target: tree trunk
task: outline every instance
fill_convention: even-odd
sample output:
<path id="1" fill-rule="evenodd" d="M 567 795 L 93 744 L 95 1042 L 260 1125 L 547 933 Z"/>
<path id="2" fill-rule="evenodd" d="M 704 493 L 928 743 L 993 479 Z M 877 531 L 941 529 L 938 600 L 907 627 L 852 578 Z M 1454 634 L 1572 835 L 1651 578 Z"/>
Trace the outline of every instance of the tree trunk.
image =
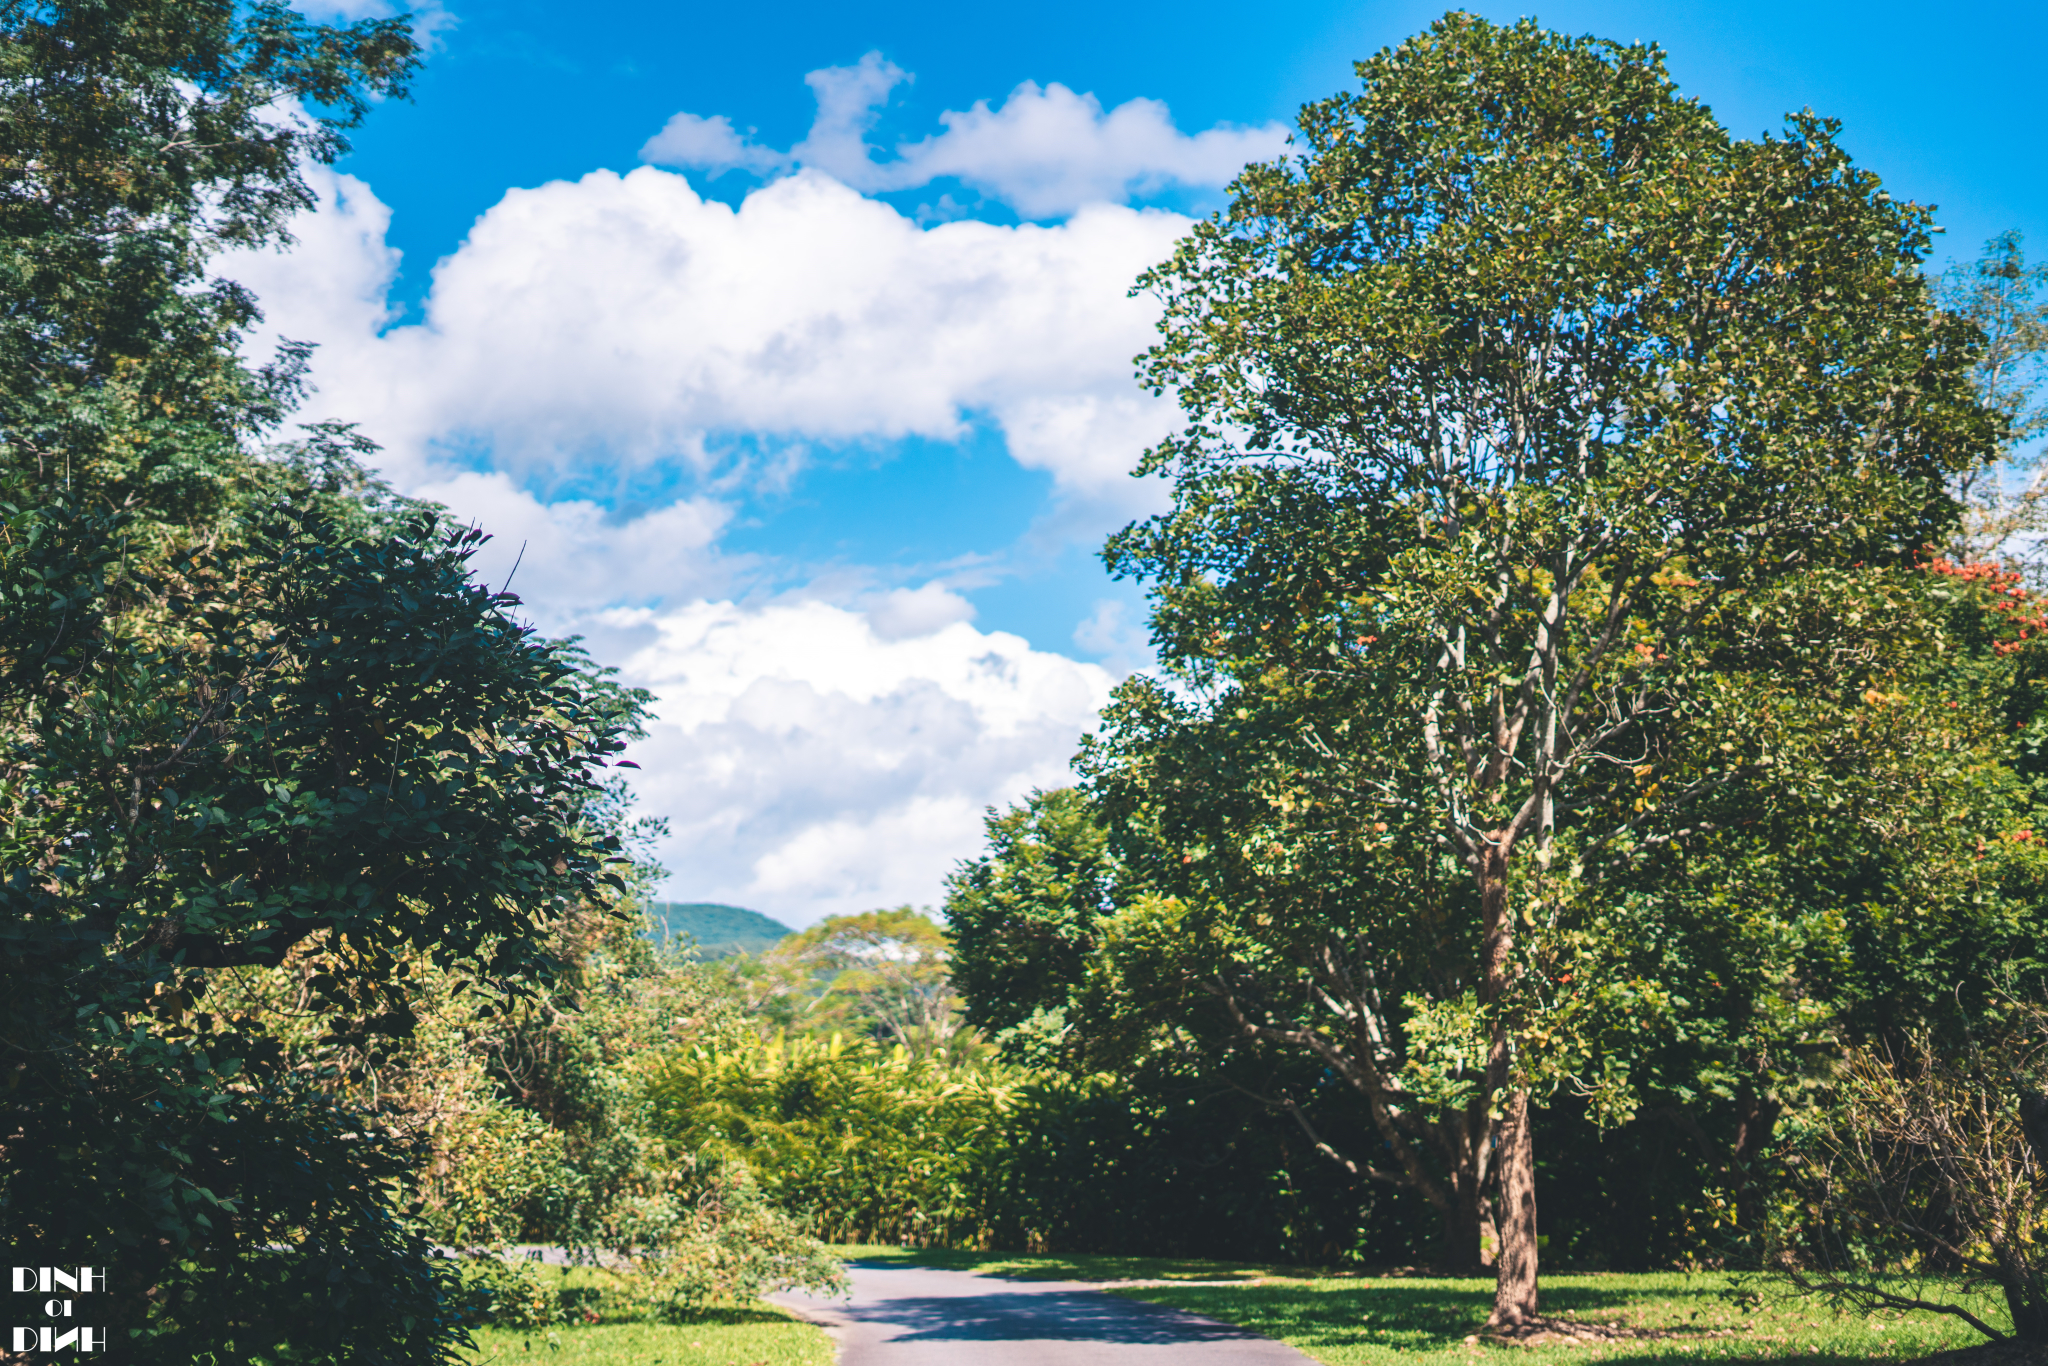
<path id="1" fill-rule="evenodd" d="M 1489 1098 L 1498 1097 L 1505 1110 L 1496 1129 L 1498 1146 L 1494 1162 L 1500 1197 L 1497 1213 L 1496 1300 L 1488 1328 L 1513 1328 L 1535 1319 L 1537 1311 L 1538 1259 L 1533 1149 L 1527 1091 L 1515 1082 L 1512 1041 L 1506 1023 L 1496 1018 L 1487 1069 Z M 1512 977 L 1513 922 L 1508 903 L 1508 857 L 1512 836 L 1505 830 L 1491 833 L 1481 848 L 1479 874 L 1482 917 L 1482 1000 L 1491 1006 L 1503 996 Z"/>
<path id="2" fill-rule="evenodd" d="M 1515 1328 L 1536 1318 L 1538 1307 L 1538 1243 L 1531 1114 L 1526 1090 L 1515 1088 L 1509 1094 L 1499 1134 L 1498 1175 L 1501 1196 L 1499 1219 L 1500 1248 L 1496 1265 L 1497 1280 L 1495 1306 L 1487 1326 L 1495 1328 Z"/>
<path id="3" fill-rule="evenodd" d="M 2048 1343 L 2048 1302 L 2044 1302 L 2041 1285 L 2031 1257 L 2023 1255 L 2016 1257 L 2008 1253 L 1998 1257 L 1999 1267 L 1996 1279 L 2000 1281 L 2012 1320 L 2012 1337 L 2021 1342 L 2036 1344 Z"/>
<path id="4" fill-rule="evenodd" d="M 1483 1267 L 1483 1229 L 1486 1216 L 1484 1201 L 1474 1182 L 1467 1180 L 1453 1181 L 1455 1198 L 1448 1206 L 1437 1211 L 1440 1223 L 1435 1270 L 1445 1276 L 1467 1276 L 1477 1274 Z"/>
<path id="5" fill-rule="evenodd" d="M 1752 1087 L 1743 1086 L 1737 1096 L 1738 1127 L 1728 1168 L 1728 1180 L 1733 1189 L 1737 1214 L 1737 1228 L 1745 1234 L 1758 1238 L 1763 1230 L 1762 1191 L 1753 1169 L 1772 1135 L 1782 1107 L 1776 1102 L 1759 1096 Z"/>

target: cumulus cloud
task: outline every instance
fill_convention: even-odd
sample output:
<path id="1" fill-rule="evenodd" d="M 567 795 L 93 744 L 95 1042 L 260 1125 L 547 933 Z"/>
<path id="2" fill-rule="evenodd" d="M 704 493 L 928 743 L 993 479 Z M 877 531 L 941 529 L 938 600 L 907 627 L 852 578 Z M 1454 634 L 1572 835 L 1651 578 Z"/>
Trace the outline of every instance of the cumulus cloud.
<path id="1" fill-rule="evenodd" d="M 312 415 L 358 419 L 390 447 L 387 469 L 410 487 L 482 458 L 528 488 L 673 471 L 701 480 L 732 476 L 740 452 L 765 467 L 810 443 L 963 438 L 976 420 L 993 422 L 1020 463 L 1049 472 L 1062 494 L 1103 504 L 1106 522 L 1153 507 L 1157 493 L 1125 477 L 1140 453 L 1175 424 L 1172 403 L 1133 391 L 1129 358 L 1151 341 L 1156 304 L 1125 293 L 1138 271 L 1165 256 L 1188 221 L 1173 214 L 1098 204 L 1057 225 L 1002 226 L 970 221 L 926 227 L 814 170 L 758 188 L 737 209 L 700 197 L 682 176 L 648 167 L 512 191 L 478 221 L 462 248 L 436 266 L 423 322 L 393 326 L 385 301 L 397 262 L 382 238 L 390 213 L 360 181 L 320 171 L 321 210 L 300 224 L 300 248 L 289 257 L 242 254 L 222 266 L 263 299 L 271 335 L 319 339 Z"/>
<path id="2" fill-rule="evenodd" d="M 1155 663 L 1148 628 L 1126 602 L 1112 599 L 1097 600 L 1090 614 L 1073 630 L 1072 639 L 1084 650 L 1101 658 L 1104 667 L 1119 675 L 1128 674 Z"/>
<path id="3" fill-rule="evenodd" d="M 1191 136 L 1178 131 L 1164 102 L 1139 97 L 1106 112 L 1094 94 L 1078 94 L 1057 83 L 1043 88 L 1026 81 L 997 110 L 980 100 L 967 111 L 941 114 L 945 132 L 899 148 L 899 175 L 912 185 L 952 176 L 1012 206 L 1025 218 L 1045 218 L 1071 213 L 1087 203 L 1118 201 L 1171 186 L 1218 187 L 1228 183 L 1248 162 L 1276 157 L 1286 145 L 1286 130 L 1276 123 L 1257 128 L 1216 127 Z"/>
<path id="4" fill-rule="evenodd" d="M 818 168 L 847 184 L 863 190 L 880 189 L 867 137 L 892 89 L 913 77 L 875 52 L 869 52 L 853 67 L 822 68 L 804 76 L 817 101 L 817 114 L 807 136 L 789 151 L 788 161 Z"/>
<path id="5" fill-rule="evenodd" d="M 895 147 L 892 158 L 879 161 L 868 139 L 880 108 L 908 74 L 871 51 L 855 66 L 820 69 L 806 75 L 819 107 L 809 135 L 784 153 L 739 137 L 727 119 L 680 113 L 641 150 L 648 163 L 717 172 L 738 168 L 766 172 L 789 166 L 812 166 L 857 189 L 872 193 L 921 187 L 941 178 L 956 178 L 1031 219 L 1064 218 L 1091 204 L 1116 203 L 1173 186 L 1212 188 L 1223 186 L 1247 163 L 1276 157 L 1286 148 L 1287 130 L 1277 122 L 1250 128 L 1221 125 L 1190 136 L 1178 130 L 1165 103 L 1139 97 L 1106 111 L 1095 95 L 1077 93 L 1062 84 L 1020 83 L 998 109 L 978 100 L 969 110 L 941 113 L 944 132 Z"/>
<path id="6" fill-rule="evenodd" d="M 1033 787 L 1070 781 L 1067 761 L 1114 681 L 1102 668 L 1031 648 L 1023 639 L 932 614 L 922 625 L 900 616 L 884 629 L 875 615 L 811 600 L 750 607 L 708 600 L 668 611 L 614 612 L 615 625 L 653 631 L 654 640 L 625 661 L 625 676 L 655 692 L 658 720 L 632 757 L 643 765 L 639 785 L 647 808 L 669 816 L 674 837 L 661 853 L 688 895 L 755 907 L 798 925 L 832 914 L 906 902 L 931 903 L 955 861 L 979 847 L 983 810 L 1018 800 Z"/>
<path id="7" fill-rule="evenodd" d="M 631 518 L 620 518 L 590 499 L 543 501 L 499 472 L 470 471 L 414 484 L 407 492 L 443 505 L 489 532 L 493 540 L 477 555 L 473 566 L 486 582 L 520 593 L 535 609 L 546 630 L 566 633 L 599 609 L 729 590 L 747 563 L 722 554 L 715 543 L 732 515 L 728 505 L 707 497 L 686 498 Z"/>
<path id="8" fill-rule="evenodd" d="M 314 165 L 306 173 L 317 198 L 317 209 L 297 216 L 290 225 L 294 243 L 289 251 L 236 251 L 216 259 L 214 270 L 251 288 L 263 304 L 267 322 L 250 341 L 251 349 L 261 352 L 282 338 L 317 341 L 331 355 L 334 347 L 349 353 L 377 335 L 397 316 L 387 300 L 401 257 L 386 243 L 392 212 L 361 179 Z M 345 396 L 353 402 L 366 398 L 352 389 Z M 345 388 L 354 377 L 340 375 Z"/>
<path id="9" fill-rule="evenodd" d="M 790 157 L 754 143 L 736 130 L 726 115 L 706 117 L 679 111 L 642 148 L 641 160 L 656 164 L 707 170 L 716 175 L 736 168 L 762 173 L 788 165 Z"/>
<path id="10" fill-rule="evenodd" d="M 934 581 L 915 589 L 898 588 L 885 593 L 866 611 L 870 626 L 883 640 L 894 641 L 929 635 L 945 626 L 973 620 L 976 611 L 968 600 Z"/>

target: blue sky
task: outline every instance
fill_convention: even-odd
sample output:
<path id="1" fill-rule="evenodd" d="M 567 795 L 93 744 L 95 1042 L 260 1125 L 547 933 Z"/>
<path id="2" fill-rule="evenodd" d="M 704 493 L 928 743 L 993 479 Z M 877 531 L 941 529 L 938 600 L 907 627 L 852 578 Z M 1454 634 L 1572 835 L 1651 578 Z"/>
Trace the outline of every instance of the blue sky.
<path id="1" fill-rule="evenodd" d="M 574 633 L 660 698 L 641 791 L 646 810 L 672 819 L 670 894 L 751 905 L 795 923 L 874 905 L 936 902 L 945 871 L 976 849 L 980 810 L 1055 781 L 1110 685 L 1144 660 L 1141 601 L 1093 561 L 1102 536 L 1158 499 L 1121 474 L 1172 419 L 1128 384 L 1129 358 L 1149 336 L 1149 307 L 1124 292 L 1250 155 L 1272 155 L 1298 105 L 1351 84 L 1351 61 L 1424 28 L 1441 10 L 1425 4 L 732 5 L 445 0 L 423 15 L 433 46 L 410 103 L 379 108 L 323 191 L 292 255 L 229 262 L 263 297 L 276 335 L 320 341 L 312 416 L 348 416 L 386 443 L 385 472 L 499 534 L 482 570 L 500 577 L 524 548 L 517 585 L 543 629 Z M 1738 134 L 1758 135 L 1803 106 L 1843 120 L 1845 145 L 1901 195 L 1940 205 L 1941 255 L 1970 258 L 1991 233 L 2015 226 L 2048 251 L 2037 61 L 2048 45 L 2048 7 L 1587 3 L 1538 10 L 1548 27 L 1663 44 L 1675 77 Z M 386 0 L 321 0 L 321 17 L 390 12 Z M 1500 22 L 1527 11 L 1481 4 Z"/>
<path id="2" fill-rule="evenodd" d="M 600 0 L 569 6 L 537 0 L 449 0 L 455 22 L 417 84 L 415 103 L 382 111 L 361 133 L 350 166 L 401 211 L 391 239 L 408 253 L 408 287 L 423 285 L 422 267 L 452 248 L 505 187 L 580 175 L 596 166 L 630 169 L 649 133 L 679 109 L 726 114 L 781 147 L 801 136 L 814 111 L 802 74 L 878 51 L 916 76 L 885 114 L 878 132 L 923 135 L 941 111 L 1001 97 L 1022 80 L 1058 81 L 1114 105 L 1138 96 L 1165 100 L 1183 129 L 1289 119 L 1300 104 L 1351 84 L 1351 61 L 1423 29 L 1444 7 L 1425 3 L 1108 4 L 1060 2 L 974 9 L 950 4 L 669 5 Z M 1550 28 L 1664 45 L 1681 86 L 1707 100 L 1730 129 L 1753 136 L 1803 106 L 1844 120 L 1849 147 L 1913 198 L 1939 203 L 1958 240 L 1973 243 L 2006 226 L 2043 227 L 2044 191 L 2039 63 L 2048 47 L 2048 8 L 2037 4 L 1594 3 L 1473 6 L 1501 23 L 1532 12 Z"/>

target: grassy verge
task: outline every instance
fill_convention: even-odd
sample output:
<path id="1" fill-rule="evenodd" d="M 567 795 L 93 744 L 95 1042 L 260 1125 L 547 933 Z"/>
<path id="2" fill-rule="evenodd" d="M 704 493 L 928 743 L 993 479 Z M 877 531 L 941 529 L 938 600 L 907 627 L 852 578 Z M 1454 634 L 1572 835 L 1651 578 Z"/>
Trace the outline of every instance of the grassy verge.
<path id="1" fill-rule="evenodd" d="M 935 1249 L 911 1249 L 881 1245 L 844 1245 L 834 1250 L 845 1257 L 873 1263 L 964 1270 L 1025 1280 L 1069 1280 L 1095 1282 L 1125 1280 L 1216 1280 L 1251 1281 L 1266 1277 L 1302 1276 L 1302 1268 L 1259 1264 L 1160 1258 L 1086 1255 L 1039 1255 L 963 1252 Z"/>
<path id="2" fill-rule="evenodd" d="M 1543 1284 L 1544 1311 L 1551 1315 L 1659 1334 L 1598 1344 L 1498 1347 L 1473 1341 L 1491 1306 L 1492 1281 L 1326 1272 L 1245 1264 L 1111 1257 L 1050 1257 L 848 1248 L 849 1256 L 1031 1279 L 1165 1282 L 1109 1290 L 1236 1323 L 1289 1344 L 1327 1366 L 1467 1366 L 1482 1357 L 1511 1351 L 1512 1359 L 1593 1357 L 1613 1364 L 1703 1357 L 1720 1362 L 1860 1362 L 1908 1359 L 1984 1341 L 1965 1325 L 1931 1316 L 1878 1318 L 1836 1313 L 1817 1301 L 1792 1299 L 1734 1300 L 1729 1277 L 1713 1273 L 1546 1275 Z M 1996 1323 L 2001 1315 L 1987 1302 L 1975 1309 Z"/>
<path id="3" fill-rule="evenodd" d="M 834 1356 L 831 1340 L 821 1329 L 798 1320 L 767 1304 L 715 1308 L 701 1320 L 677 1326 L 607 1306 L 604 1322 L 528 1328 L 483 1327 L 473 1331 L 477 1348 L 465 1358 L 476 1366 L 506 1366 L 545 1362 L 547 1366 L 830 1366 Z M 563 1286 L 601 1288 L 608 1273 L 586 1268 L 547 1268 L 542 1274 Z"/>

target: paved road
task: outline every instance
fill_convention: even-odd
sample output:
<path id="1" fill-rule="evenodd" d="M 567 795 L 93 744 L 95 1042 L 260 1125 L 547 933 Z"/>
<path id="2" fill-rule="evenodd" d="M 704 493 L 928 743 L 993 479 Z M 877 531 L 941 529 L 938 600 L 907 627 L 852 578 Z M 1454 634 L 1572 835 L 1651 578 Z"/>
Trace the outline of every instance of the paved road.
<path id="1" fill-rule="evenodd" d="M 834 1300 L 791 1292 L 768 1297 L 828 1327 L 839 1344 L 839 1366 L 1164 1366 L 1302 1366 L 1312 1360 L 1293 1349 L 1240 1328 L 1168 1308 L 1106 1294 L 1079 1283 L 1005 1280 L 971 1273 L 851 1262 L 852 1297 Z"/>

